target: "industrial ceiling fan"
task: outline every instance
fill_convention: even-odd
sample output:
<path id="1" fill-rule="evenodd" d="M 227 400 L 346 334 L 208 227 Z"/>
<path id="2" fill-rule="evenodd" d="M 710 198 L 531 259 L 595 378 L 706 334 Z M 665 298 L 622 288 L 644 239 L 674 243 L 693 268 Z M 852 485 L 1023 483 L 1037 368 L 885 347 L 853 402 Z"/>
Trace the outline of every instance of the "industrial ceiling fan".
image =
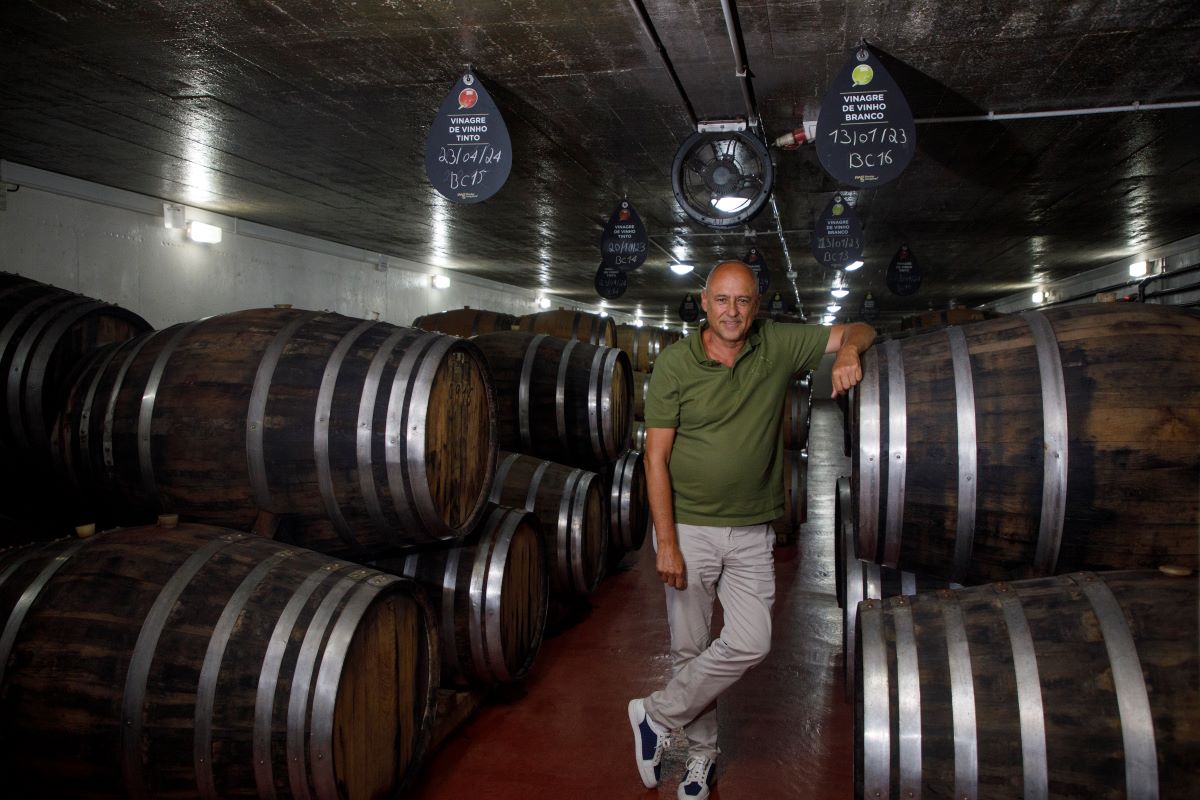
<path id="1" fill-rule="evenodd" d="M 723 229 L 738 226 L 755 216 L 765 205 L 773 188 L 774 170 L 770 155 L 764 143 L 741 121 L 700 122 L 696 131 L 681 146 L 674 159 L 672 170 L 672 188 L 677 201 L 690 217 L 709 227 Z"/>

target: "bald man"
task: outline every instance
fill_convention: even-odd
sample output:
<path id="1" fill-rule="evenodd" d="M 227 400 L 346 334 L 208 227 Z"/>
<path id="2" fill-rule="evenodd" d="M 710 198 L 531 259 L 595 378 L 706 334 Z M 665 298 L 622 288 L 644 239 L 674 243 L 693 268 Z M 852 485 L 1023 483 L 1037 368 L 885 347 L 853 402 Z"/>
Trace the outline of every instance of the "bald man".
<path id="1" fill-rule="evenodd" d="M 628 704 L 639 774 L 648 789 L 659 785 L 661 753 L 669 730 L 683 726 L 689 745 L 686 773 L 676 792 L 680 800 L 706 799 L 716 772 L 717 740 L 716 699 L 769 652 L 774 589 L 773 532 L 769 523 L 783 513 L 781 406 L 792 374 L 817 367 L 824 353 L 837 353 L 832 373 L 835 398 L 862 380 L 860 356 L 874 341 L 875 329 L 863 323 L 826 327 L 757 320 L 759 296 L 755 275 L 741 261 L 726 261 L 711 271 L 700 299 L 708 322 L 699 332 L 664 350 L 656 360 L 645 402 L 646 445 L 644 454 L 655 539 L 657 572 L 665 585 L 674 677 L 663 689 Z M 725 624 L 717 640 L 710 635 L 714 599 L 721 600 Z"/>

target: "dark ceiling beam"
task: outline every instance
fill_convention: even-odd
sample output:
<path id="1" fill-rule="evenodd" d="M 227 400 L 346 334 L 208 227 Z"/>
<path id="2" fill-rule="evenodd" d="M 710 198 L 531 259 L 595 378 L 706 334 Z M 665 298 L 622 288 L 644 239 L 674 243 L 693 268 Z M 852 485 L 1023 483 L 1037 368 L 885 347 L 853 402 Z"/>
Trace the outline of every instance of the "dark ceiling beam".
<path id="1" fill-rule="evenodd" d="M 698 119 L 693 106 L 687 94 L 659 36 L 650 18 L 642 0 L 630 0 L 630 4 L 638 18 L 643 30 L 654 46 L 677 91 L 684 106 L 690 122 L 691 129 L 696 130 Z"/>

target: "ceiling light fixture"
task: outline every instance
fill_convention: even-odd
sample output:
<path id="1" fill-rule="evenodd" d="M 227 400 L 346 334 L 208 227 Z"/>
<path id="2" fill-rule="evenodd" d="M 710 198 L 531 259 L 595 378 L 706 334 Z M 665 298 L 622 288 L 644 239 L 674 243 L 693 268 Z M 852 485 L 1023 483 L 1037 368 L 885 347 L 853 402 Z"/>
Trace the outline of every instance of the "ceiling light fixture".
<path id="1" fill-rule="evenodd" d="M 832 303 L 827 306 L 827 311 L 831 313 L 835 313 L 841 310 L 841 305 L 836 303 Z"/>
<path id="2" fill-rule="evenodd" d="M 834 298 L 841 299 L 845 298 L 849 294 L 849 290 L 843 287 L 835 287 L 831 289 L 831 294 Z"/>
<path id="3" fill-rule="evenodd" d="M 633 323 L 635 327 L 642 327 L 643 323 L 642 319 L 640 317 L 636 318 L 635 318 Z"/>
<path id="4" fill-rule="evenodd" d="M 671 271 L 678 275 L 684 275 L 690 273 L 694 270 L 694 266 L 690 264 L 679 262 L 670 264 Z"/>
<path id="5" fill-rule="evenodd" d="M 1032 302 L 1036 304 L 1041 304 L 1045 299 L 1045 293 L 1040 289 L 1033 292 L 1031 296 Z"/>
<path id="6" fill-rule="evenodd" d="M 1128 268 L 1129 275 L 1132 277 L 1141 277 L 1147 275 L 1147 263 L 1144 261 L 1137 261 L 1130 264 Z"/>
<path id="7" fill-rule="evenodd" d="M 539 308 L 544 309 L 549 309 L 551 305 L 551 302 L 549 298 L 544 296 L 542 296 L 537 299 L 537 304 Z"/>
<path id="8" fill-rule="evenodd" d="M 188 222 L 186 228 L 186 232 L 187 238 L 195 242 L 215 244 L 222 242 L 222 229 L 216 226 L 193 220 Z"/>
<path id="9" fill-rule="evenodd" d="M 834 322 L 835 318 L 833 314 L 828 314 L 823 316 L 821 324 L 825 326 L 832 326 Z"/>
<path id="10" fill-rule="evenodd" d="M 857 270 L 864 266 L 864 262 L 861 260 L 855 260 L 845 265 L 844 270 L 848 272 Z"/>
<path id="11" fill-rule="evenodd" d="M 451 283 L 450 277 L 443 274 L 437 274 L 432 277 L 432 286 L 436 289 L 446 289 L 450 287 Z"/>

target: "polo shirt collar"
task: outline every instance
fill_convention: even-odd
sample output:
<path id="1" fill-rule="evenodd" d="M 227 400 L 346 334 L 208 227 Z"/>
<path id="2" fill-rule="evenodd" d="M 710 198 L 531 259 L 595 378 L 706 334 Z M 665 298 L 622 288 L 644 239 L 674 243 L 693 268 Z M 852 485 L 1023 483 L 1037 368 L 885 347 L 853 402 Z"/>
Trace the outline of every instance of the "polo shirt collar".
<path id="1" fill-rule="evenodd" d="M 700 364 L 708 366 L 723 366 L 718 362 L 709 358 L 703 346 L 702 335 L 705 325 L 700 328 L 694 336 L 687 337 L 691 354 Z M 762 320 L 756 319 L 752 321 L 746 345 L 738 354 L 735 364 L 749 352 L 757 348 L 762 340 Z"/>

